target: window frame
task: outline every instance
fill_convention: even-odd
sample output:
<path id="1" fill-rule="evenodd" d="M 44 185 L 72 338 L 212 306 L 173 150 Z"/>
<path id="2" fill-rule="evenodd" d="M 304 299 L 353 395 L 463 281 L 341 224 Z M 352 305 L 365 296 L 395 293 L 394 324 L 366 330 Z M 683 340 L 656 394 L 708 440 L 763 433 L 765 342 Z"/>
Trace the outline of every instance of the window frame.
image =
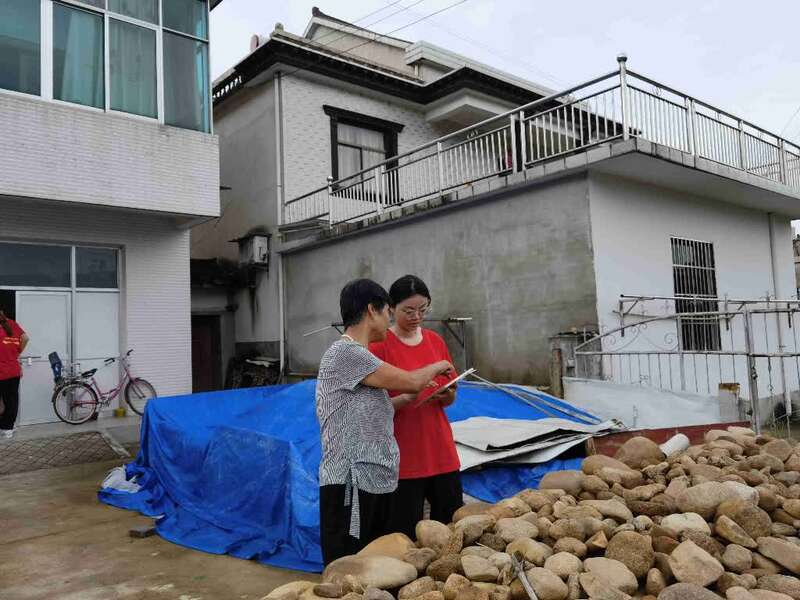
<path id="1" fill-rule="evenodd" d="M 163 37 L 164 31 L 207 44 L 209 57 L 207 68 L 209 119 L 207 131 L 197 131 L 201 133 L 213 134 L 213 82 L 211 78 L 210 42 L 211 33 L 210 4 L 209 0 L 195 0 L 205 4 L 207 17 L 207 40 L 163 26 L 163 0 L 157 0 L 158 24 L 152 23 L 110 11 L 106 0 L 105 7 L 101 8 L 80 0 L 39 0 L 40 7 L 40 94 L 33 94 L 0 88 L 0 93 L 23 98 L 36 98 L 59 105 L 95 112 L 102 112 L 127 118 L 165 125 L 164 72 Z M 103 16 L 104 30 L 104 107 L 100 108 L 61 100 L 54 98 L 53 80 L 54 74 L 53 51 L 54 15 L 53 7 L 55 3 Z M 155 31 L 156 43 L 156 100 L 157 118 L 111 109 L 109 32 L 112 19 Z M 168 125 L 180 129 L 184 128 Z"/>
<path id="2" fill-rule="evenodd" d="M 719 296 L 716 268 L 716 256 L 713 242 L 670 235 L 670 255 L 676 313 L 707 312 L 717 312 Z M 686 352 L 705 352 L 721 350 L 721 334 L 718 317 L 700 317 L 694 318 L 686 317 L 677 322 L 680 350 Z M 696 294 L 678 293 L 678 282 L 692 281 L 692 273 L 703 274 L 694 280 L 708 287 L 712 293 L 704 294 Z M 703 264 L 690 264 L 676 261 L 675 253 L 678 246 L 692 248 L 694 252 L 700 252 Z"/>
<path id="3" fill-rule="evenodd" d="M 98 292 L 121 293 L 123 287 L 122 283 L 123 275 L 122 269 L 123 265 L 122 260 L 123 247 L 106 244 L 80 243 L 65 243 L 46 241 L 39 241 L 22 240 L 0 237 L 0 243 L 34 246 L 43 246 L 68 248 L 70 253 L 69 259 L 70 263 L 69 286 L 25 286 L 0 284 L 0 290 L 25 291 L 70 291 L 74 292 L 85 291 Z M 79 287 L 77 283 L 77 248 L 93 248 L 111 250 L 116 253 L 116 273 L 117 285 L 113 288 L 101 288 Z"/>
<path id="4" fill-rule="evenodd" d="M 107 32 L 108 24 L 107 19 L 103 18 L 103 70 L 104 86 L 103 91 L 104 97 L 103 108 L 68 101 L 55 98 L 54 82 L 55 76 L 54 51 L 55 47 L 54 40 L 54 34 L 55 14 L 53 8 L 56 3 L 69 8 L 104 17 L 97 8 L 87 4 L 65 0 L 52 0 L 49 4 L 49 20 L 48 25 L 49 29 L 48 48 L 49 73 L 47 84 L 51 101 L 58 104 L 70 106 L 75 106 L 99 112 L 106 112 L 109 106 L 108 77 L 109 72 L 107 64 L 107 44 L 108 36 Z M 41 76 L 45 76 L 44 69 Z M 44 48 L 42 50 L 44 57 Z"/>
<path id="5" fill-rule="evenodd" d="M 340 179 L 339 170 L 338 149 L 340 144 L 338 136 L 338 127 L 339 123 L 383 133 L 384 143 L 385 161 L 398 155 L 398 141 L 399 133 L 405 128 L 403 124 L 323 104 L 323 112 L 330 117 L 331 161 L 331 175 L 336 182 Z M 342 143 L 342 145 L 355 148 L 358 146 Z M 392 165 L 388 162 L 387 166 Z"/>
<path id="6" fill-rule="evenodd" d="M 202 43 L 206 45 L 207 60 L 206 71 L 206 78 L 208 86 L 208 97 L 207 95 L 209 121 L 207 125 L 208 133 L 213 133 L 213 82 L 211 78 L 210 27 L 211 29 L 209 5 L 209 0 L 196 0 L 205 2 L 207 10 L 207 19 L 206 23 L 207 39 L 166 27 L 163 24 L 163 0 L 159 0 L 159 11 L 161 23 L 161 34 L 159 37 L 159 42 L 162 48 L 160 62 L 162 73 L 160 81 L 163 89 L 166 87 L 163 77 L 164 63 L 163 48 L 164 36 L 167 33 Z M 160 116 L 160 123 L 165 124 L 165 116 L 166 105 L 164 101 L 162 89 L 162 106 L 159 112 Z M 193 131 L 199 131 L 192 129 L 187 129 Z M 178 127 L 173 125 L 168 126 Z"/>

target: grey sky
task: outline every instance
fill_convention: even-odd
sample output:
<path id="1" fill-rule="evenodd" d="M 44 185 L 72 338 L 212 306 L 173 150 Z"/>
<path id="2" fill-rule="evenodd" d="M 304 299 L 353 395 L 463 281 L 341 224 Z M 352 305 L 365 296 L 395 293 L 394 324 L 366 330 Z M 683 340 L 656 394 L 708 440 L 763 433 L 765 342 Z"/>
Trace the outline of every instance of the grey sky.
<path id="1" fill-rule="evenodd" d="M 522 0 L 469 0 L 439 15 L 397 32 L 395 36 L 414 41 L 423 39 L 552 88 L 563 88 L 611 70 L 616 66 L 615 57 L 622 49 L 629 55 L 629 67 L 779 133 L 800 105 L 800 45 L 796 44 L 800 5 L 796 0 L 671 0 L 663 1 L 631 0 L 584 0 L 535 2 Z M 288 31 L 301 34 L 310 18 L 312 5 L 341 19 L 354 20 L 390 4 L 392 0 L 295 0 L 280 2 L 264 0 L 225 0 L 212 14 L 212 71 L 214 78 L 247 54 L 252 33 L 268 34 L 279 21 Z M 451 4 L 458 0 L 404 0 L 358 23 L 364 26 L 409 6 L 414 6 L 374 25 L 375 31 L 386 33 Z M 800 113 L 785 131 L 790 139 L 800 140 Z"/>

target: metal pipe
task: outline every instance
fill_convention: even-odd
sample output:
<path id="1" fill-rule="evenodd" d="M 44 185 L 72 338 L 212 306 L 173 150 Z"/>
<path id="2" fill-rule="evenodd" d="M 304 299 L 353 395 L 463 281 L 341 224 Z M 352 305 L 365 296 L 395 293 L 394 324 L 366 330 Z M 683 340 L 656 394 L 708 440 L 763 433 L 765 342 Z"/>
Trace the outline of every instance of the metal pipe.
<path id="1" fill-rule="evenodd" d="M 745 309 L 744 314 L 744 333 L 747 356 L 747 362 L 748 382 L 751 405 L 751 417 L 754 430 L 756 434 L 760 434 L 761 430 L 760 412 L 757 381 L 758 376 L 755 361 L 753 354 L 753 345 L 751 315 L 749 311 Z"/>
<path id="2" fill-rule="evenodd" d="M 778 263 L 774 238 L 774 217 L 773 213 L 768 213 L 768 232 L 771 266 L 772 290 L 775 298 L 780 297 L 781 293 L 779 287 Z M 785 409 L 787 418 L 791 416 L 792 412 L 791 395 L 788 389 L 784 360 L 781 358 L 779 362 L 780 366 L 780 374 L 782 383 Z M 784 351 L 783 336 L 781 322 L 778 311 L 775 311 L 777 332 L 778 349 L 780 354 Z"/>

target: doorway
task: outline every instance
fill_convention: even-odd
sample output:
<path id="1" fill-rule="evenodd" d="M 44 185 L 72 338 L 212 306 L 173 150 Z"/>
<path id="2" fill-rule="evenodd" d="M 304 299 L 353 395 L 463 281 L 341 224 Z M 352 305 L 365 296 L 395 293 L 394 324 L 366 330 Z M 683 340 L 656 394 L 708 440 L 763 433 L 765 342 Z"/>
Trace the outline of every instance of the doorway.
<path id="1" fill-rule="evenodd" d="M 58 422 L 51 401 L 54 381 L 47 355 L 56 351 L 66 367 L 81 371 L 103 366 L 103 359 L 119 356 L 119 250 L 111 248 L 13 242 L 0 242 L 0 305 L 28 334 L 30 342 L 21 356 L 22 372 L 18 425 Z M 98 371 L 97 380 L 103 390 L 118 383 L 119 368 L 110 367 Z"/>
<path id="2" fill-rule="evenodd" d="M 193 393 L 219 390 L 222 389 L 221 330 L 221 319 L 219 315 L 192 315 L 192 371 Z"/>

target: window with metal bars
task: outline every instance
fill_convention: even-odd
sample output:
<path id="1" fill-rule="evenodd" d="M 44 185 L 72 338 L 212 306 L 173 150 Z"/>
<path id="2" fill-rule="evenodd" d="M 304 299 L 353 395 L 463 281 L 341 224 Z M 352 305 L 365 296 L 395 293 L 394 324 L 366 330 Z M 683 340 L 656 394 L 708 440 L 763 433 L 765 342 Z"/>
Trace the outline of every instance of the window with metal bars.
<path id="1" fill-rule="evenodd" d="M 709 313 L 718 311 L 718 304 L 713 243 L 672 237 L 671 242 L 674 292 L 676 299 L 676 313 Z M 717 351 L 721 349 L 719 317 L 712 315 L 679 318 L 680 340 L 681 349 L 685 351 Z"/>

